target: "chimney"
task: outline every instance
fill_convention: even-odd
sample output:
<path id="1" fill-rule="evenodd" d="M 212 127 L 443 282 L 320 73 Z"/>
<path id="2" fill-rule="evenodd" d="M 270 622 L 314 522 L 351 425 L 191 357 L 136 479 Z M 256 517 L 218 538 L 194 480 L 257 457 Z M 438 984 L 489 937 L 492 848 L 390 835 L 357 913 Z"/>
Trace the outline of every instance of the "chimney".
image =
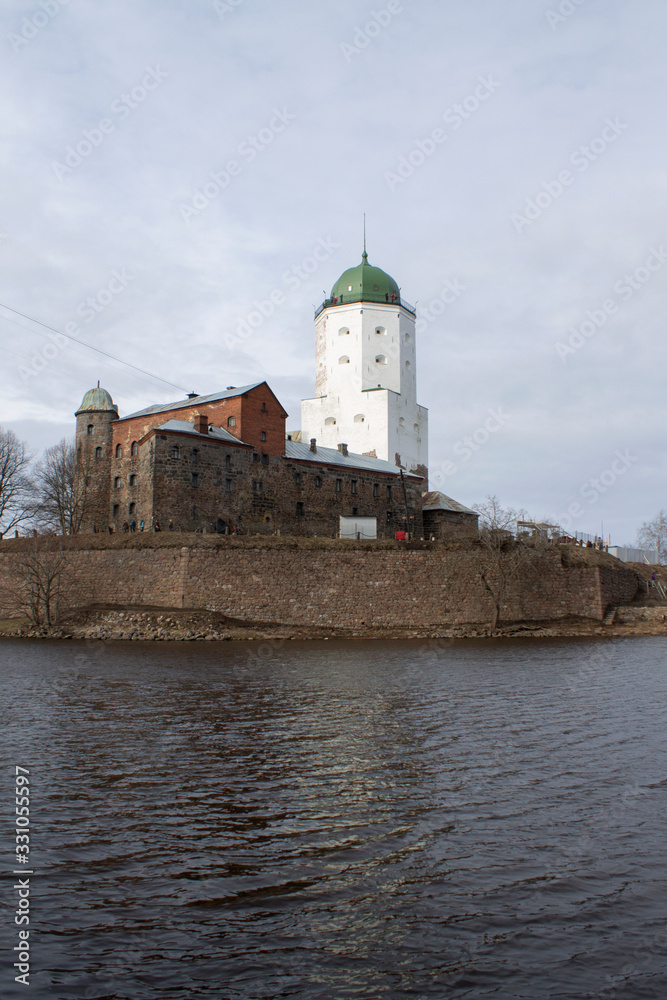
<path id="1" fill-rule="evenodd" d="M 188 394 L 187 398 L 189 399 L 193 399 L 198 397 L 198 394 L 195 392 L 193 391 L 189 393 Z"/>
<path id="2" fill-rule="evenodd" d="M 232 386 L 228 386 L 226 387 L 227 391 L 235 390 L 238 387 Z"/>
<path id="3" fill-rule="evenodd" d="M 196 432 L 203 434 L 208 434 L 208 418 L 207 414 L 196 414 L 194 420 L 194 427 Z"/>
<path id="4" fill-rule="evenodd" d="M 348 445 L 345 443 L 339 443 L 337 447 L 338 447 L 339 454 L 340 453 L 344 456 L 348 456 Z"/>
<path id="5" fill-rule="evenodd" d="M 318 452 L 317 451 L 316 442 L 316 438 L 312 438 L 311 440 L 310 438 L 310 451 L 314 453 Z"/>

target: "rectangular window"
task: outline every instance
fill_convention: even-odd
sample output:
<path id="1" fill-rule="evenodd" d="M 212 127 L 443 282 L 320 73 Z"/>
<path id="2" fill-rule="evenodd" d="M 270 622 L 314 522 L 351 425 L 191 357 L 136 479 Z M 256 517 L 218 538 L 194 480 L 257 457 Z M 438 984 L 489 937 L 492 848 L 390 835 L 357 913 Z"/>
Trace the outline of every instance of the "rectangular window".
<path id="1" fill-rule="evenodd" d="M 296 516 L 299 517 L 303 517 L 304 515 L 304 504 L 301 502 L 297 502 L 296 505 Z"/>
<path id="2" fill-rule="evenodd" d="M 267 440 L 267 435 L 265 431 L 262 431 L 260 435 L 260 439 L 263 443 L 264 442 Z"/>
<path id="3" fill-rule="evenodd" d="M 391 501 L 392 499 L 392 487 L 391 485 L 387 485 L 386 490 L 386 495 L 387 501 Z"/>
<path id="4" fill-rule="evenodd" d="M 380 488 L 378 484 L 374 484 L 373 487 L 373 497 L 375 498 L 379 498 L 380 494 Z"/>
<path id="5" fill-rule="evenodd" d="M 336 479 L 336 488 L 335 486 L 336 493 L 338 493 L 342 492 L 342 479 Z"/>
<path id="6" fill-rule="evenodd" d="M 263 452 L 262 457 L 262 464 L 267 465 L 269 465 L 269 455 Z"/>
<path id="7" fill-rule="evenodd" d="M 87 428 L 87 435 L 91 435 L 93 434 L 94 426 L 95 425 L 88 425 Z"/>
<path id="8" fill-rule="evenodd" d="M 117 519 L 119 512 L 119 505 L 114 503 L 113 508 L 113 517 Z"/>
<path id="9" fill-rule="evenodd" d="M 119 477 L 115 477 L 114 480 L 114 488 L 119 489 L 121 486 L 121 478 Z"/>
<path id="10" fill-rule="evenodd" d="M 253 453 L 252 457 L 252 461 L 255 463 L 259 463 L 260 459 L 260 455 L 257 453 Z"/>
<path id="11" fill-rule="evenodd" d="M 199 474 L 195 472 L 191 473 L 191 483 L 192 487 L 196 487 L 198 486 L 198 482 Z"/>
<path id="12" fill-rule="evenodd" d="M 259 493 L 263 492 L 263 481 L 259 480 L 260 481 L 252 481 L 252 487 L 253 491 Z"/>
<path id="13" fill-rule="evenodd" d="M 357 481 L 352 479 L 351 484 L 351 494 L 357 494 Z"/>
<path id="14" fill-rule="evenodd" d="M 226 454 L 225 459 L 225 468 L 229 469 L 230 467 L 231 469 L 231 456 Z"/>
<path id="15" fill-rule="evenodd" d="M 322 484 L 322 479 L 319 475 L 314 477 L 314 484 L 316 488 L 320 488 Z"/>
<path id="16" fill-rule="evenodd" d="M 134 474 L 129 476 L 129 485 L 132 487 L 136 486 L 137 482 L 137 476 Z"/>
<path id="17" fill-rule="evenodd" d="M 129 515 L 134 515 L 136 511 L 136 504 L 133 502 L 129 504 Z"/>
<path id="18" fill-rule="evenodd" d="M 294 481 L 296 485 L 300 485 L 301 483 L 301 473 L 295 471 L 294 476 Z"/>
<path id="19" fill-rule="evenodd" d="M 225 490 L 228 494 L 232 492 L 232 480 L 230 479 L 226 479 L 225 482 Z"/>

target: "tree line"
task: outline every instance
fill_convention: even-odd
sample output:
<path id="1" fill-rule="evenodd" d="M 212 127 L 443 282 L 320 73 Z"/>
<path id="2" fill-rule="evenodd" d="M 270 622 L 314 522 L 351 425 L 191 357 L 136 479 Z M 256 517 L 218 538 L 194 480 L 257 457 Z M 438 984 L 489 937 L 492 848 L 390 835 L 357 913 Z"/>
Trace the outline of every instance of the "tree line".
<path id="1" fill-rule="evenodd" d="M 74 535 L 78 533 L 88 509 L 91 495 L 89 470 L 78 465 L 75 441 L 64 438 L 57 444 L 46 449 L 41 459 L 36 462 L 26 443 L 20 440 L 12 430 L 0 428 L 0 538 L 15 533 Z"/>

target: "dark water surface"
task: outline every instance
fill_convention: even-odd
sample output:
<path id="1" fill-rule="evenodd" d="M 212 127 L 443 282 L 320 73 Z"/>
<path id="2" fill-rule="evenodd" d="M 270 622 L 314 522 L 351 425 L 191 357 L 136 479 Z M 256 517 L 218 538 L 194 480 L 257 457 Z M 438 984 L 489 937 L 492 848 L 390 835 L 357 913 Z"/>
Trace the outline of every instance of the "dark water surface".
<path id="1" fill-rule="evenodd" d="M 597 998 L 622 1000 L 667 999 L 667 730 L 667 639 L 639 638 L 588 642 L 373 643 L 189 644 L 2 642 L 0 648 L 2 716 L 3 952 L 1 998 L 76 998 L 305 998 Z M 30 767 L 32 785 L 31 986 L 14 985 L 9 949 L 16 943 L 12 812 L 14 764 Z"/>

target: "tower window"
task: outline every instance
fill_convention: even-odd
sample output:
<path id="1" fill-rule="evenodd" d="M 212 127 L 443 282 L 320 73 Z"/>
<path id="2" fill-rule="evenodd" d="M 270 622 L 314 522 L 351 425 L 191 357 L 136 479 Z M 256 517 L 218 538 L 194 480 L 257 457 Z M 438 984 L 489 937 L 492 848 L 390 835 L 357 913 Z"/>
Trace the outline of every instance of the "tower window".
<path id="1" fill-rule="evenodd" d="M 338 334 L 340 336 L 345 336 L 350 334 L 350 329 L 346 327 L 342 327 L 344 328 L 339 329 Z"/>
<path id="2" fill-rule="evenodd" d="M 192 462 L 197 464 L 199 456 L 199 451 L 197 448 L 193 448 L 192 453 Z"/>
<path id="3" fill-rule="evenodd" d="M 352 284 L 351 286 L 350 284 L 347 289 L 350 292 L 352 292 L 353 288 Z"/>
<path id="4" fill-rule="evenodd" d="M 260 435 L 260 440 L 263 441 L 263 442 L 267 440 L 267 435 L 265 431 L 262 431 Z"/>
<path id="5" fill-rule="evenodd" d="M 199 474 L 195 472 L 191 473 L 191 483 L 192 487 L 196 488 L 198 486 L 198 482 Z"/>
<path id="6" fill-rule="evenodd" d="M 379 354 L 381 355 L 376 356 L 375 361 L 377 364 L 386 365 L 387 363 L 387 358 L 385 355 Z"/>
<path id="7" fill-rule="evenodd" d="M 259 453 L 254 452 L 252 456 L 252 460 L 255 464 L 260 462 L 260 457 Z"/>
<path id="8" fill-rule="evenodd" d="M 261 408 L 262 412 L 266 412 L 267 411 L 266 402 L 264 401 L 263 400 Z"/>
<path id="9" fill-rule="evenodd" d="M 377 327 L 375 330 L 375 334 L 379 336 L 382 336 L 387 334 L 386 328 L 382 327 Z"/>
<path id="10" fill-rule="evenodd" d="M 100 447 L 96 447 L 95 452 L 95 459 L 99 461 L 102 457 L 102 448 Z"/>
<path id="11" fill-rule="evenodd" d="M 179 457 L 179 447 L 176 445 L 171 447 L 171 455 L 172 459 L 178 459 Z"/>
<path id="12" fill-rule="evenodd" d="M 228 494 L 232 492 L 232 480 L 228 478 L 225 481 L 225 490 Z"/>
<path id="13" fill-rule="evenodd" d="M 137 477 L 135 474 L 131 474 L 129 478 L 129 483 L 130 487 L 135 487 L 137 483 Z"/>
<path id="14" fill-rule="evenodd" d="M 350 485 L 351 487 L 351 494 L 356 494 L 357 492 L 357 482 L 356 480 L 352 480 Z"/>
<path id="15" fill-rule="evenodd" d="M 375 498 L 379 498 L 380 494 L 380 488 L 378 484 L 377 483 L 373 485 L 373 497 Z"/>
<path id="16" fill-rule="evenodd" d="M 94 424 L 93 426 L 92 424 L 87 426 L 87 435 L 92 435 L 94 431 Z"/>
<path id="17" fill-rule="evenodd" d="M 235 416 L 229 416 L 227 420 L 227 428 L 231 428 L 235 427 L 236 423 L 236 421 Z"/>
<path id="18" fill-rule="evenodd" d="M 263 481 L 260 480 L 256 481 L 252 481 L 252 490 L 257 493 L 263 492 Z"/>
<path id="19" fill-rule="evenodd" d="M 329 426 L 337 424 L 336 423 L 336 419 L 333 417 L 327 417 L 325 420 L 325 426 Z"/>
<path id="20" fill-rule="evenodd" d="M 133 502 L 129 504 L 129 506 L 128 511 L 131 516 L 135 514 L 136 512 L 136 504 Z"/>
<path id="21" fill-rule="evenodd" d="M 296 485 L 301 485 L 302 480 L 301 477 L 301 473 L 299 472 L 295 472 L 294 475 L 294 481 Z"/>
<path id="22" fill-rule="evenodd" d="M 112 515 L 114 519 L 118 517 L 119 513 L 119 504 L 114 504 L 113 507 L 112 511 Z"/>
<path id="23" fill-rule="evenodd" d="M 361 423 L 365 422 L 365 415 L 363 414 L 356 414 L 354 417 L 354 422 L 357 423 Z"/>
<path id="24" fill-rule="evenodd" d="M 269 455 L 266 453 L 262 453 L 262 464 L 267 465 L 269 465 Z"/>
<path id="25" fill-rule="evenodd" d="M 114 488 L 119 489 L 121 486 L 121 477 L 115 477 L 114 480 Z"/>
<path id="26" fill-rule="evenodd" d="M 303 502 L 297 502 L 296 505 L 296 516 L 299 517 L 303 517 L 304 515 L 304 506 Z"/>
<path id="27" fill-rule="evenodd" d="M 347 356 L 340 356 L 338 360 L 339 365 L 348 364 L 350 363 L 350 358 Z"/>
<path id="28" fill-rule="evenodd" d="M 341 493 L 342 491 L 342 479 L 336 479 L 336 484 L 335 489 L 336 493 Z"/>
<path id="29" fill-rule="evenodd" d="M 118 444 L 116 447 L 115 451 L 115 455 L 117 459 L 119 459 L 123 457 L 123 452 L 122 445 Z"/>
<path id="30" fill-rule="evenodd" d="M 131 456 L 137 456 L 138 454 L 138 443 L 137 441 L 133 441 L 131 445 Z"/>
<path id="31" fill-rule="evenodd" d="M 391 485 L 387 485 L 386 490 L 386 495 L 387 501 L 391 501 L 392 499 L 392 487 Z"/>
<path id="32" fill-rule="evenodd" d="M 225 468 L 227 469 L 231 468 L 231 456 L 226 454 L 225 459 Z"/>
<path id="33" fill-rule="evenodd" d="M 314 484 L 316 488 L 320 488 L 322 484 L 322 479 L 319 475 L 314 477 Z"/>

